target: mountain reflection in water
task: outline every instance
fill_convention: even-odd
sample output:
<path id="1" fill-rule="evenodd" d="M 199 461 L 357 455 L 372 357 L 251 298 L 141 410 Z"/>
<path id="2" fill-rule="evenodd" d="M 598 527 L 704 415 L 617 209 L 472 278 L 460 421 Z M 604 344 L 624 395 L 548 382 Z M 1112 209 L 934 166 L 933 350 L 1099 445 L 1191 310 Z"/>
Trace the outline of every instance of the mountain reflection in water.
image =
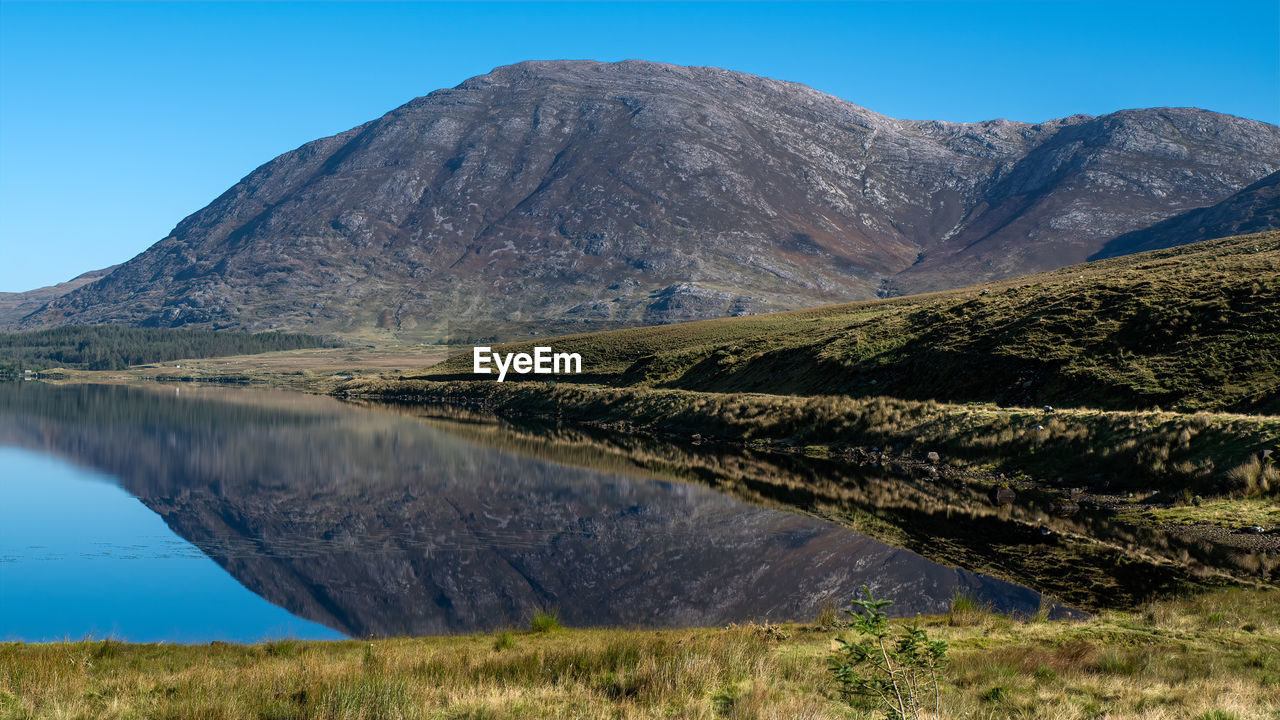
<path id="1" fill-rule="evenodd" d="M 1039 593 L 1004 581 L 944 566 L 813 517 L 750 505 L 697 484 L 671 481 L 615 463 L 599 467 L 565 464 L 482 443 L 405 415 L 292 393 L 176 387 L 69 386 L 13 383 L 0 385 L 0 443 L 40 451 L 107 473 L 250 590 L 297 615 L 354 636 L 420 635 L 480 630 L 523 624 L 536 609 L 553 608 L 567 626 L 692 626 L 756 620 L 811 620 L 824 604 L 845 604 L 865 583 L 899 615 L 942 611 L 956 594 L 964 592 L 999 610 L 1032 613 L 1041 605 Z"/>

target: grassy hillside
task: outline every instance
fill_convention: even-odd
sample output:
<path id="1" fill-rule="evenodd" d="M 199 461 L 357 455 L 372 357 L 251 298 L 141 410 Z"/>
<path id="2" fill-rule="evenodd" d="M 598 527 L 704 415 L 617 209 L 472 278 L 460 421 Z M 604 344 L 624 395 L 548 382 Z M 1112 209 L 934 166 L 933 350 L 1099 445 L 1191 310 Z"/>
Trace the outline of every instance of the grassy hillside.
<path id="1" fill-rule="evenodd" d="M 0 718 L 278 718 L 421 719 L 610 718 L 872 719 L 886 716 L 872 705 L 843 703 L 825 665 L 835 635 L 848 635 L 833 610 L 817 624 L 798 626 L 753 625 L 681 630 L 561 630 L 544 621 L 537 631 L 509 631 L 493 635 L 308 643 L 286 641 L 246 646 L 129 645 L 107 640 L 48 644 L 0 643 Z M 1270 596 L 1256 591 L 1224 591 L 1189 600 L 1153 604 L 1134 612 L 1109 612 L 1079 623 L 996 617 L 958 601 L 949 614 L 923 619 L 929 636 L 947 641 L 952 662 L 939 679 L 942 718 L 997 718 L 1249 720 L 1272 717 L 1280 707 L 1280 614 Z"/>
<path id="2" fill-rule="evenodd" d="M 1280 414 L 1280 232 L 1223 239 L 1120 258 L 954 291 L 774 314 L 580 335 L 538 341 L 563 352 L 581 352 L 585 374 L 558 380 L 689 390 L 809 395 L 834 394 L 959 402 L 977 401 L 1026 406 L 1050 405 L 1124 410 L 1154 408 Z M 430 370 L 429 379 L 473 379 L 469 350 Z M 504 351 L 529 349 L 534 342 L 503 346 Z"/>

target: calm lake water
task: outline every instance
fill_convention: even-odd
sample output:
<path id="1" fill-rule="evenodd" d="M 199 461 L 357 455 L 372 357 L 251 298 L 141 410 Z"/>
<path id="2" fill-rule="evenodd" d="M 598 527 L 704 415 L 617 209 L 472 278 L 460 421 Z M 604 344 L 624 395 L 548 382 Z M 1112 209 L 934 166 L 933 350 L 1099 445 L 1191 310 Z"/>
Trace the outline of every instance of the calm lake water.
<path id="1" fill-rule="evenodd" d="M 554 609 L 569 626 L 688 626 L 750 621 L 812 620 L 825 604 L 845 605 L 862 584 L 895 603 L 890 609 L 901 615 L 943 610 L 962 591 L 999 610 L 1032 613 L 1042 604 L 1039 593 L 1007 582 L 943 565 L 809 516 L 746 503 L 714 490 L 714 471 L 656 473 L 584 442 L 562 443 L 556 429 L 515 432 L 494 423 L 418 418 L 392 408 L 358 407 L 327 398 L 281 392 L 192 387 L 50 386 L 34 383 L 0 383 L 0 639 L 30 641 L 109 636 L 132 641 L 194 642 L 437 634 L 523 626 L 537 609 Z"/>

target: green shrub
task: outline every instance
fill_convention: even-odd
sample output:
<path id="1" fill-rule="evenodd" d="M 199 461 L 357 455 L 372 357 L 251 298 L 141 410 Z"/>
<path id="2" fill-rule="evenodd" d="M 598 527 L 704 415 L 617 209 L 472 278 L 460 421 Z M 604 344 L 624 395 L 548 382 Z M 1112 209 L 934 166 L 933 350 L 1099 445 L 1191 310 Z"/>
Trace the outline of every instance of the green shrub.
<path id="1" fill-rule="evenodd" d="M 511 631 L 504 631 L 497 634 L 494 639 L 493 647 L 495 651 L 500 651 L 514 649 L 516 645 L 514 635 Z"/>
<path id="2" fill-rule="evenodd" d="M 931 640 L 917 622 L 904 626 L 895 638 L 883 609 L 893 601 L 875 599 L 867 587 L 862 587 L 866 600 L 852 600 L 852 608 L 843 611 L 852 618 L 851 626 L 859 636 L 852 641 L 837 637 L 838 648 L 829 659 L 829 672 L 839 684 L 841 696 L 851 704 L 862 705 L 869 700 L 886 710 L 888 717 L 896 720 L 919 719 L 925 706 L 932 705 L 934 717 L 941 717 L 941 702 L 938 687 L 938 673 L 948 663 L 946 642 Z"/>
<path id="3" fill-rule="evenodd" d="M 554 611 L 546 610 L 540 610 L 535 612 L 530 621 L 530 630 L 536 633 L 543 633 L 558 630 L 562 628 L 557 615 Z"/>
<path id="4" fill-rule="evenodd" d="M 1236 713 L 1224 710 L 1211 710 L 1196 716 L 1195 720 L 1241 720 Z"/>
<path id="5" fill-rule="evenodd" d="M 999 703 L 1006 699 L 1009 694 L 1006 688 L 1002 686 L 993 686 L 981 694 L 980 698 L 985 702 L 994 704 Z"/>
<path id="6" fill-rule="evenodd" d="M 947 615 L 949 626 L 960 627 L 982 625 L 990 614 L 990 610 L 973 596 L 967 592 L 961 591 L 953 597 Z"/>

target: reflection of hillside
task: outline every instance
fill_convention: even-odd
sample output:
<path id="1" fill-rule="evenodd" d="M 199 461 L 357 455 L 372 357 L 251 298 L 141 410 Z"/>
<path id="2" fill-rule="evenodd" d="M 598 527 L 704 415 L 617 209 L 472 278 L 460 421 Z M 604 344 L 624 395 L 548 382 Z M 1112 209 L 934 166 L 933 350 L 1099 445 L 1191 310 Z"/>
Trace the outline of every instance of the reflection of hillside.
<path id="1" fill-rule="evenodd" d="M 1252 580 L 1275 564 L 1269 557 L 1114 521 L 1105 513 L 1084 511 L 1063 518 L 1047 512 L 1050 498 L 1020 498 L 1014 505 L 996 506 L 980 491 L 922 477 L 891 476 L 878 469 L 819 459 L 743 451 L 732 448 L 660 442 L 644 436 L 530 423 L 522 426 L 448 408 L 386 405 L 470 440 L 564 463 L 625 468 L 703 483 L 759 506 L 799 510 L 851 527 L 882 541 L 920 553 L 931 560 L 996 575 L 1086 608 L 1129 606 L 1190 583 Z"/>
<path id="2" fill-rule="evenodd" d="M 181 535 L 200 547 L 252 591 L 302 616 L 354 635 L 421 634 L 470 630 L 518 623 L 537 606 L 555 606 L 569 624 L 715 624 L 752 618 L 808 619 L 824 601 L 844 601 L 864 582 L 895 601 L 898 613 L 937 611 L 964 589 L 1003 609 L 1034 610 L 1040 597 L 1027 589 L 946 567 L 812 518 L 743 504 L 705 487 L 620 472 L 628 464 L 609 454 L 603 470 L 590 461 L 572 465 L 475 442 L 398 414 L 353 408 L 322 398 L 221 390 L 166 392 L 125 387 L 52 387 L 30 384 L 0 386 L 0 442 L 51 452 L 114 475 Z"/>

